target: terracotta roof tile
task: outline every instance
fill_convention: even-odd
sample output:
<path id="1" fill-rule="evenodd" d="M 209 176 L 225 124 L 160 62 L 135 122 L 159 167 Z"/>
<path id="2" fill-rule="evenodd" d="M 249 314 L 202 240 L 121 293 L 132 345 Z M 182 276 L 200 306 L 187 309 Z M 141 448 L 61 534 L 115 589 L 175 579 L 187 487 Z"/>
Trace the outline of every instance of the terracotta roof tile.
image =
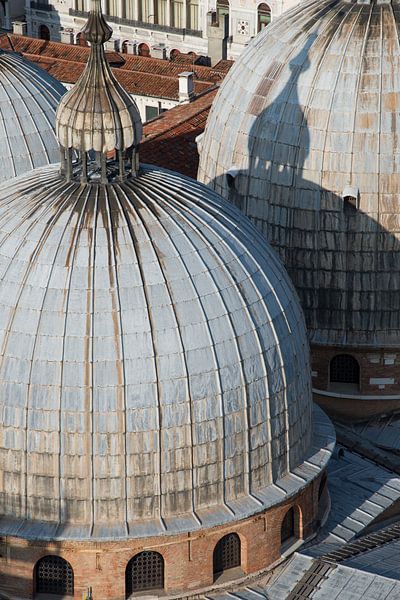
<path id="1" fill-rule="evenodd" d="M 149 163 L 180 172 L 196 179 L 199 159 L 197 150 L 196 137 L 204 131 L 209 111 L 218 89 L 215 87 L 195 99 L 192 103 L 175 107 L 167 111 L 152 121 L 144 125 L 144 138 L 140 150 L 140 157 L 142 162 Z"/>
<path id="2" fill-rule="evenodd" d="M 133 94 L 177 100 L 179 96 L 178 91 L 178 76 L 184 67 L 178 63 L 165 60 L 122 54 L 114 52 L 107 54 L 114 73 L 119 81 L 129 93 Z M 75 83 L 82 72 L 89 55 L 90 48 L 48 41 L 12 34 L 0 36 L 0 48 L 11 49 L 21 54 L 44 69 L 60 81 L 71 84 Z M 219 69 L 194 65 L 194 90 L 196 95 L 202 93 L 211 86 L 222 81 L 225 74 L 224 69 Z"/>

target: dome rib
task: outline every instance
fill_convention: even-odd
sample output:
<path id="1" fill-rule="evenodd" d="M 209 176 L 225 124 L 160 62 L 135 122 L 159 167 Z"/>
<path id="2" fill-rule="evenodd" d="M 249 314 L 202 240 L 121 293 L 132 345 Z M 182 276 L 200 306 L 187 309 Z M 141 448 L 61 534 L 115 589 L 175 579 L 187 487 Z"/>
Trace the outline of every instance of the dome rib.
<path id="1" fill-rule="evenodd" d="M 0 531 L 16 531 L 45 538 L 104 539 L 170 534 L 235 521 L 281 501 L 305 484 L 295 469 L 312 453 L 311 396 L 304 324 L 291 284 L 273 254 L 242 215 L 198 183 L 155 168 L 143 167 L 138 176 L 119 184 L 105 185 L 66 183 L 53 166 L 37 170 L 0 189 L 0 333 L 3 353 L 0 368 L 0 404 L 5 415 L 0 427 L 0 467 L 5 476 L 0 485 Z M 11 224 L 3 216 L 10 211 L 10 200 L 19 206 Z M 323 469 L 329 452 L 313 459 Z M 20 464 L 22 473 L 16 480 L 11 464 Z M 319 466 L 306 477 L 318 476 Z"/>
<path id="2" fill-rule="evenodd" d="M 207 326 L 210 346 L 213 350 L 216 371 L 218 374 L 218 384 L 222 422 L 222 440 L 226 439 L 226 421 L 225 408 L 222 400 L 223 392 L 223 387 L 220 374 L 220 363 L 215 350 L 215 342 L 213 334 L 208 322 L 207 315 L 195 284 L 189 270 L 184 260 L 182 262 L 187 276 L 196 294 L 199 298 L 199 302 L 204 321 Z M 225 482 L 227 477 L 226 462 L 227 464 L 225 445 L 223 446 L 222 471 L 221 481 Z M 179 222 L 174 219 L 175 225 L 182 233 L 191 248 L 195 251 L 195 247 L 186 231 L 180 226 Z M 208 271 L 207 266 L 199 253 L 199 259 L 205 268 L 205 272 L 209 272 L 209 277 L 212 281 L 214 290 L 217 295 L 219 291 L 212 274 L 212 270 Z M 194 228 L 192 223 L 183 215 L 180 217 L 190 225 L 193 235 L 198 236 L 204 241 L 205 237 L 201 236 L 199 228 Z M 232 515 L 235 515 L 226 498 L 226 492 L 224 483 L 223 483 L 222 496 L 223 503 Z M 153 201 L 157 202 L 156 190 L 162 191 L 154 183 L 150 192 L 153 197 Z M 245 471 L 246 484 L 245 485 L 247 493 L 251 493 L 249 481 L 249 470 Z M 158 205 L 158 210 L 165 213 L 164 205 L 168 205 L 168 201 L 164 201 L 163 205 Z M 221 301 L 226 310 L 226 304 L 221 294 L 218 294 Z M 232 329 L 232 323 L 228 310 L 225 311 Z M 239 357 L 241 357 L 241 353 L 239 348 L 236 344 L 235 348 Z M 171 237 L 171 242 L 179 255 L 178 250 Z M 241 367 L 242 381 L 245 382 L 242 366 Z M 249 449 L 247 449 L 248 461 L 250 458 Z M 174 194 L 175 190 L 170 188 L 170 193 Z M 159 222 L 160 226 L 164 228 L 161 219 Z M 246 411 L 246 419 L 248 423 L 247 409 Z M 142 187 L 138 181 L 138 188 Z"/>
<path id="3" fill-rule="evenodd" d="M 223 83 L 211 111 L 200 147 L 199 179 L 243 209 L 279 252 L 298 290 L 306 316 L 311 342 L 323 345 L 365 347 L 379 346 L 397 348 L 400 324 L 396 287 L 400 285 L 393 265 L 399 252 L 396 191 L 399 187 L 398 108 L 399 87 L 397 73 L 400 63 L 399 24 L 399 1 L 362 3 L 339 0 L 312 1 L 299 5 L 255 38 Z M 356 214 L 349 215 L 344 194 L 350 188 L 355 192 Z M 234 171 L 234 183 L 229 186 L 226 175 Z M 297 55 L 298 71 L 289 68 Z M 313 33 L 318 34 L 307 47 L 303 47 Z M 268 55 L 268 64 L 261 59 Z"/>
<path id="4" fill-rule="evenodd" d="M 0 50 L 0 88 L 2 92 L 3 98 L 0 102 L 0 113 L 3 122 L 4 130 L 0 132 L 0 136 L 2 151 L 0 155 L 0 182 L 28 171 L 36 167 L 59 161 L 58 144 L 54 133 L 55 125 L 55 112 L 57 104 L 66 90 L 60 83 L 34 64 L 30 63 L 25 59 L 11 52 Z"/>
<path id="5" fill-rule="evenodd" d="M 152 241 L 152 237 L 144 218 L 138 209 L 138 216 L 146 233 L 147 238 L 152 247 L 154 255 L 157 258 L 159 270 L 165 286 L 170 303 L 171 310 L 178 334 L 179 344 L 179 348 L 181 352 L 185 375 L 186 382 L 185 386 L 187 398 L 189 406 L 190 424 L 190 444 L 189 448 L 190 452 L 192 492 L 191 497 L 191 507 L 192 513 L 196 521 L 201 525 L 201 522 L 197 515 L 196 508 L 195 492 L 196 486 L 194 478 L 194 472 L 195 464 L 193 454 L 193 415 L 192 402 L 189 384 L 189 373 L 182 336 L 181 326 L 174 304 L 171 289 L 162 267 L 162 262 L 159 251 L 156 246 Z M 157 220 L 157 217 L 153 207 L 148 205 L 145 199 L 147 193 L 140 189 L 140 183 L 138 186 L 138 198 L 142 205 L 153 217 L 159 228 L 166 231 L 161 220 Z M 151 197 L 151 190 L 147 190 L 148 197 Z M 162 211 L 162 207 L 158 205 L 158 210 Z M 170 243 L 176 249 L 171 238 Z M 154 349 L 154 351 L 155 357 L 158 355 Z M 160 467 L 160 473 L 164 470 Z M 161 489 L 161 479 L 160 481 L 160 491 Z M 159 410 L 161 415 L 161 406 Z M 161 511 L 161 519 L 162 517 L 162 509 Z"/>
<path id="6" fill-rule="evenodd" d="M 211 241 L 201 234 L 201 228 L 197 225 L 202 224 L 207 230 L 208 226 L 207 220 L 203 220 L 198 217 L 194 217 L 189 211 L 188 215 L 182 214 L 181 219 L 189 223 L 196 235 L 200 236 L 208 245 Z M 234 276 L 230 272 L 228 266 L 227 271 L 231 280 L 241 296 L 242 300 L 242 306 L 248 315 L 250 321 L 255 329 L 256 330 L 254 318 L 244 297 L 240 286 L 235 280 Z M 188 205 L 196 206 L 201 209 L 198 203 L 197 206 L 192 202 L 189 193 L 188 195 L 183 189 L 181 192 L 181 197 L 186 203 Z M 277 349 L 280 354 L 279 340 L 279 337 L 273 326 L 273 321 L 267 311 L 272 330 L 274 334 Z M 286 419 L 286 434 L 287 448 L 290 448 L 289 439 L 289 424 Z M 223 218 L 220 214 L 218 222 L 214 223 L 217 227 L 219 226 L 227 231 L 227 230 L 223 225 Z M 285 376 L 284 363 L 281 355 L 280 355 L 281 365 L 283 376 L 283 380 L 285 383 Z M 264 376 L 268 384 L 272 378 L 265 370 L 264 372 Z M 222 258 L 218 253 L 217 249 L 211 245 L 210 246 L 216 254 L 220 260 Z M 259 299 L 262 300 L 261 296 L 254 285 L 253 288 Z M 232 252 L 230 248 L 226 244 L 226 247 L 231 254 L 234 261 L 236 257 Z M 249 272 L 245 269 L 249 282 L 252 282 L 252 278 Z M 290 471 L 290 458 L 288 453 L 287 458 L 287 467 Z M 171 195 L 171 200 L 164 200 L 164 204 L 167 205 L 173 201 Z M 268 389 L 269 397 L 273 395 L 272 390 Z M 193 224 L 192 219 L 197 219 L 196 227 Z M 243 251 L 246 252 L 246 246 L 241 243 Z M 259 344 L 260 351 L 260 355 L 262 355 L 262 344 Z M 269 288 L 273 289 L 269 281 L 267 283 Z M 257 264 L 260 273 L 262 273 L 262 269 Z M 230 321 L 229 311 L 227 309 L 227 315 Z M 270 456 L 273 455 L 270 444 Z M 249 466 L 248 476 L 252 469 Z M 286 415 L 288 412 L 288 408 L 286 403 Z M 249 453 L 249 461 L 251 461 L 251 453 Z M 253 495 L 249 485 L 249 493 Z M 215 235 L 215 231 L 213 229 L 211 234 Z M 154 189 L 157 189 L 157 186 L 153 184 Z M 260 340 L 257 333 L 257 338 L 260 343 Z M 266 420 L 270 424 L 270 418 Z M 224 243 L 221 236 L 221 243 Z M 208 272 L 212 273 L 211 268 Z M 238 354 L 241 355 L 240 349 Z M 163 191 L 158 187 L 159 191 Z M 225 302 L 222 300 L 225 306 L 226 306 Z M 283 309 L 281 314 L 284 314 Z M 227 479 L 225 475 L 224 480 Z"/>

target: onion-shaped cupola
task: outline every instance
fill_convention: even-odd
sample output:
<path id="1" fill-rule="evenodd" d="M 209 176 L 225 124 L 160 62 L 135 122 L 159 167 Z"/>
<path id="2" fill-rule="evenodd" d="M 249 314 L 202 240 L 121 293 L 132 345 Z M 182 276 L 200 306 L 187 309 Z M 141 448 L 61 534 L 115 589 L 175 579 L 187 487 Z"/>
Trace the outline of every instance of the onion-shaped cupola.
<path id="1" fill-rule="evenodd" d="M 76 84 L 63 98 L 58 108 L 56 118 L 56 129 L 61 151 L 61 171 L 68 181 L 77 180 L 104 183 L 123 180 L 137 173 L 138 165 L 138 148 L 142 134 L 141 118 L 136 104 L 125 90 L 119 84 L 113 74 L 105 56 L 104 44 L 111 38 L 112 30 L 105 20 L 101 10 L 101 0 L 93 0 L 88 20 L 83 30 L 85 37 L 91 44 L 91 52 L 86 68 Z"/>

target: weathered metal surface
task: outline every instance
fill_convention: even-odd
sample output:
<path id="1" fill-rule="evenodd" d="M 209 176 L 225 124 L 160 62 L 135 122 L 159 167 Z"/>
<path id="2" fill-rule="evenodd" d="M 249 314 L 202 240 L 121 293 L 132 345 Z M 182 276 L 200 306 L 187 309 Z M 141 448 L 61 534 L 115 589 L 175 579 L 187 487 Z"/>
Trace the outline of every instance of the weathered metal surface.
<path id="1" fill-rule="evenodd" d="M 314 0 L 306 2 L 276 21 L 252 41 L 225 79 L 211 111 L 205 133 L 200 143 L 201 156 L 199 178 L 240 206 L 278 250 L 299 293 L 312 342 L 359 345 L 367 344 L 400 345 L 400 222 L 399 218 L 400 162 L 400 44 L 400 2 Z M 351 190 L 360 204 L 357 211 L 346 210 L 343 197 Z M 234 186 L 229 187 L 226 173 L 233 173 Z"/>
<path id="2" fill-rule="evenodd" d="M 88 21 L 83 31 L 86 39 L 91 42 L 91 51 L 87 66 L 76 84 L 64 97 L 57 110 L 56 125 L 58 139 L 63 148 L 72 148 L 84 152 L 93 151 L 105 153 L 116 150 L 124 151 L 139 144 L 142 136 L 142 125 L 139 111 L 135 103 L 114 77 L 105 56 L 104 43 L 112 36 L 112 30 L 107 24 L 102 14 L 100 0 L 92 0 L 92 6 Z"/>
<path id="3" fill-rule="evenodd" d="M 237 519 L 280 501 L 316 477 L 329 458 L 335 438 L 331 426 L 319 409 L 312 428 L 310 371 L 304 318 L 293 288 L 279 260 L 244 215 L 205 187 L 184 177 L 154 168 L 143 168 L 138 177 L 119 185 L 91 185 L 67 184 L 53 167 L 42 168 L 0 187 L 0 401 L 2 418 L 0 426 L 0 510 L 4 517 L 0 531 L 21 527 L 25 537 L 118 537 L 186 530 Z M 37 528 L 30 520 L 49 521 Z"/>
<path id="4" fill-rule="evenodd" d="M 66 91 L 63 85 L 37 66 L 16 54 L 0 50 L 0 182 L 5 181 L 40 166 L 59 161 L 59 152 L 58 143 L 55 136 L 55 112 L 60 99 Z"/>

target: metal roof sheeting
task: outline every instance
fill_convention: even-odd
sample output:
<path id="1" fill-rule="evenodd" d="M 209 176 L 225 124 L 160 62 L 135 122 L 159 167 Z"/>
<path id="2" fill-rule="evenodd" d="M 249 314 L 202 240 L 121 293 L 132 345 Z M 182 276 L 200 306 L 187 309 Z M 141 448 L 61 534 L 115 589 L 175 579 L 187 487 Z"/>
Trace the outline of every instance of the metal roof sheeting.
<path id="1" fill-rule="evenodd" d="M 212 108 L 200 147 L 199 178 L 241 207 L 278 250 L 299 292 L 312 342 L 357 345 L 398 345 L 400 333 L 400 272 L 398 268 L 400 254 L 399 219 L 400 159 L 399 113 L 400 103 L 400 1 L 313 0 L 302 3 L 266 28 L 249 45 L 227 75 Z M 349 186 L 359 190 L 359 196 L 351 199 L 359 209 L 346 208 L 342 195 Z M 226 172 L 236 168 L 235 189 L 227 181 Z"/>
<path id="2" fill-rule="evenodd" d="M 4 181 L 38 167 L 59 161 L 59 149 L 55 134 L 55 112 L 60 99 L 66 91 L 63 85 L 37 66 L 16 54 L 0 50 L 0 182 Z"/>
<path id="3" fill-rule="evenodd" d="M 310 370 L 304 318 L 293 288 L 281 264 L 251 223 L 236 209 L 196 181 L 156 168 L 144 167 L 137 178 L 108 186 L 69 184 L 58 175 L 58 167 L 50 165 L 0 187 L 0 398 L 2 419 L 0 427 L 1 513 L 13 521 L 49 521 L 41 536 L 57 522 L 60 537 L 73 523 L 71 536 L 117 537 L 179 531 L 216 524 L 252 514 L 297 492 L 327 464 L 334 442 L 334 431 L 319 409 L 312 440 Z"/>

